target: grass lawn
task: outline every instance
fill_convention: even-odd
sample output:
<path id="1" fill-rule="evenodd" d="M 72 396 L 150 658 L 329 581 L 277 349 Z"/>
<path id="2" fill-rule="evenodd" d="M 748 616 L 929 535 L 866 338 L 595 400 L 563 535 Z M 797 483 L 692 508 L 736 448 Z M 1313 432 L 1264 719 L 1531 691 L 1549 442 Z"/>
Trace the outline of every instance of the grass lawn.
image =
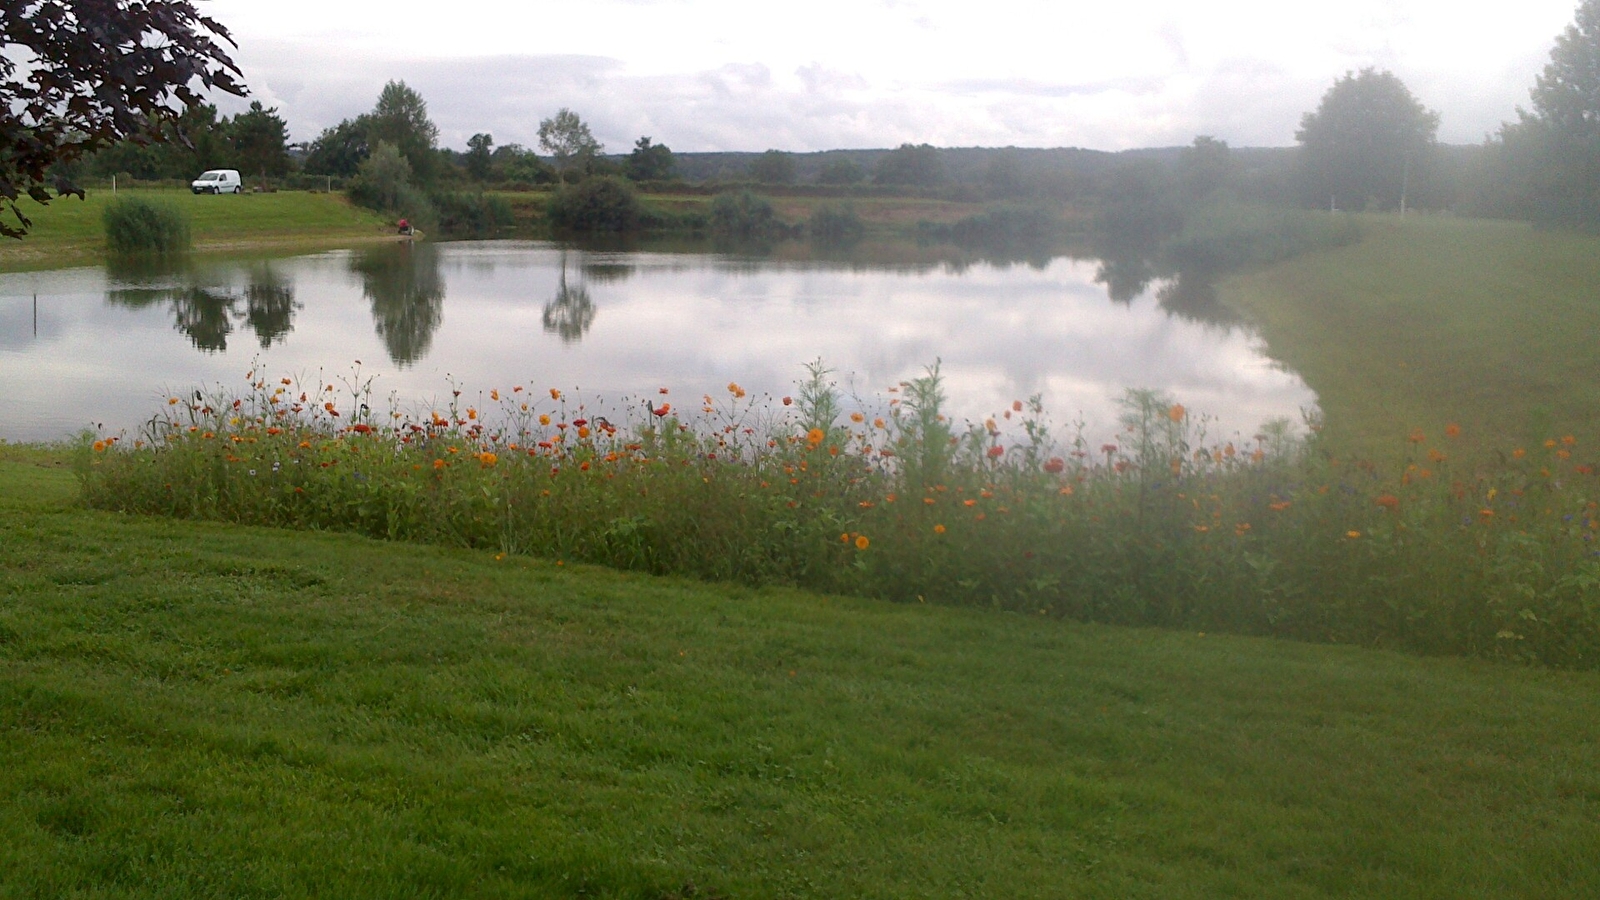
<path id="1" fill-rule="evenodd" d="M 94 513 L 74 507 L 75 483 L 50 450 L 0 448 L 0 896 L 1121 897 L 1576 897 L 1600 891 L 1600 676 L 1275 641 L 1093 626 L 1014 615 L 721 586 L 354 538 Z"/>
<path id="2" fill-rule="evenodd" d="M 121 190 L 120 195 L 153 198 L 174 204 L 188 215 L 196 252 L 235 252 L 256 249 L 289 249 L 384 238 L 390 232 L 388 221 L 370 211 L 354 207 L 339 194 L 288 192 L 220 196 L 194 195 L 185 190 Z M 26 239 L 0 244 L 0 270 L 51 268 L 99 261 L 103 252 L 102 211 L 113 196 L 109 191 L 91 191 L 83 202 L 74 197 L 54 200 L 46 207 L 27 200 L 20 203 L 35 225 Z"/>
<path id="3" fill-rule="evenodd" d="M 1301 374 L 1319 396 L 1331 437 L 1360 452 L 1391 455 L 1414 427 L 1434 438 L 1452 421 L 1483 448 L 1506 451 L 1570 433 L 1587 439 L 1600 438 L 1600 371 L 1595 362 L 1594 339 L 1600 332 L 1600 237 L 1535 230 L 1524 224 L 1429 217 L 1365 219 L 1365 238 L 1356 245 L 1300 258 L 1226 283 L 1223 296 L 1260 322 L 1270 354 Z"/>

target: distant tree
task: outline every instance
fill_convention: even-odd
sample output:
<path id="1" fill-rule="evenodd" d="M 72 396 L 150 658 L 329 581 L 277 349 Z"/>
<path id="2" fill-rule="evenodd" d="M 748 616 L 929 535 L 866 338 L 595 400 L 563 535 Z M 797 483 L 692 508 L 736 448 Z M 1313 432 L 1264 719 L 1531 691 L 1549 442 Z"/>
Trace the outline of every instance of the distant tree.
<path id="1" fill-rule="evenodd" d="M 984 183 L 987 190 L 992 196 L 1009 198 L 1021 196 L 1027 191 L 1023 180 L 1020 166 L 1015 155 L 1008 151 L 1002 151 L 989 162 L 984 173 Z"/>
<path id="2" fill-rule="evenodd" d="M 671 150 L 665 144 L 653 144 L 650 137 L 644 136 L 637 141 L 625 164 L 626 176 L 635 181 L 647 181 L 666 180 L 673 176 L 676 164 Z"/>
<path id="3" fill-rule="evenodd" d="M 305 171 L 312 174 L 348 177 L 354 176 L 370 152 L 371 140 L 369 129 L 369 117 L 363 115 L 355 119 L 344 119 L 339 125 L 326 129 L 311 144 L 303 167 Z"/>
<path id="4" fill-rule="evenodd" d="M 558 179 L 557 172 L 534 153 L 518 144 L 514 143 L 497 147 L 493 155 L 493 166 L 497 177 L 503 180 L 533 184 L 544 184 L 555 183 Z"/>
<path id="5" fill-rule="evenodd" d="M 478 181 L 486 181 L 490 176 L 492 167 L 494 142 L 491 134 L 479 133 L 468 139 L 468 151 L 465 155 L 465 165 L 468 175 Z"/>
<path id="6" fill-rule="evenodd" d="M 540 146 L 555 158 L 558 170 L 564 175 L 574 163 L 582 163 L 602 152 L 604 147 L 593 137 L 588 125 L 575 113 L 564 107 L 553 117 L 541 121 L 538 131 Z"/>
<path id="7" fill-rule="evenodd" d="M 385 85 L 367 121 L 368 138 L 373 145 L 382 140 L 394 145 L 407 160 L 414 176 L 423 183 L 428 183 L 436 172 L 435 151 L 439 130 L 428 116 L 427 105 L 421 95 L 402 81 L 390 81 Z"/>
<path id="8" fill-rule="evenodd" d="M 1226 142 L 1207 135 L 1196 136 L 1191 145 L 1183 149 L 1178 159 L 1178 176 L 1180 185 L 1190 200 L 1201 200 L 1215 193 L 1227 183 L 1231 175 L 1233 163 L 1230 148 Z"/>
<path id="9" fill-rule="evenodd" d="M 866 174 L 860 166 L 848 158 L 839 157 L 828 161 L 820 170 L 817 179 L 818 183 L 830 185 L 850 185 L 857 184 L 865 179 Z"/>
<path id="10" fill-rule="evenodd" d="M 363 205 L 384 211 L 415 213 L 404 208 L 409 193 L 412 171 L 408 161 L 395 146 L 386 142 L 379 142 L 368 157 L 361 163 L 352 195 Z"/>
<path id="11" fill-rule="evenodd" d="M 630 232 L 638 227 L 642 213 L 634 188 L 623 179 L 607 176 L 588 179 L 577 185 L 564 186 L 550 197 L 546 214 L 551 225 L 559 229 L 584 232 Z"/>
<path id="12" fill-rule="evenodd" d="M 874 178 L 875 182 L 882 185 L 925 187 L 935 186 L 944 180 L 944 166 L 938 150 L 929 144 L 914 145 L 906 143 L 883 157 L 878 163 Z"/>
<path id="13" fill-rule="evenodd" d="M 792 155 L 775 149 L 768 149 L 753 160 L 749 166 L 749 173 L 752 180 L 765 184 L 788 184 L 794 181 L 795 173 L 795 165 Z"/>
<path id="14" fill-rule="evenodd" d="M 11 216 L 0 220 L 0 235 L 21 239 L 32 225 L 17 203 L 23 194 L 42 204 L 52 199 L 46 185 L 51 180 L 57 197 L 83 192 L 58 174 L 51 179 L 52 168 L 123 140 L 151 141 L 182 132 L 164 130 L 188 108 L 201 105 L 208 89 L 244 96 L 239 70 L 217 42 L 233 43 L 228 31 L 185 0 L 130 2 L 115 0 L 0 0 L 0 201 Z"/>
<path id="15" fill-rule="evenodd" d="M 1439 115 L 1426 109 L 1400 80 L 1390 72 L 1367 68 L 1339 79 L 1323 97 L 1316 111 L 1305 114 L 1296 135 L 1300 148 L 1303 193 L 1307 201 L 1317 205 L 1333 204 L 1346 208 L 1361 208 L 1373 202 L 1382 209 L 1400 206 L 1411 178 L 1420 175 L 1434 147 Z"/>
<path id="16" fill-rule="evenodd" d="M 247 112 L 236 115 L 227 125 L 227 133 L 237 167 L 249 174 L 259 175 L 264 185 L 268 177 L 280 177 L 288 172 L 290 164 L 287 148 L 287 124 L 277 113 L 277 108 L 267 109 L 258 101 L 254 101 Z"/>
<path id="17" fill-rule="evenodd" d="M 1511 210 L 1537 220 L 1594 229 L 1600 228 L 1600 0 L 1583 0 L 1575 14 L 1575 19 L 1555 41 L 1549 62 L 1531 90 L 1532 110 L 1518 109 L 1519 122 L 1504 126 L 1497 142 L 1489 148 L 1493 175 Z"/>

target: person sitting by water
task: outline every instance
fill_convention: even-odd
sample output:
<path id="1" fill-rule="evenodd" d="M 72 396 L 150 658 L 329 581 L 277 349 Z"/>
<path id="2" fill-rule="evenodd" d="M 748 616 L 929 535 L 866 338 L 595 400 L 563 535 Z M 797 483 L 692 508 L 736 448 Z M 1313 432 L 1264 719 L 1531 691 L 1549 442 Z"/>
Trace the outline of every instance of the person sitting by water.
<path id="1" fill-rule="evenodd" d="M 406 218 L 401 218 L 398 223 L 398 233 L 401 235 L 410 235 L 414 233 L 414 230 L 412 226 Z"/>

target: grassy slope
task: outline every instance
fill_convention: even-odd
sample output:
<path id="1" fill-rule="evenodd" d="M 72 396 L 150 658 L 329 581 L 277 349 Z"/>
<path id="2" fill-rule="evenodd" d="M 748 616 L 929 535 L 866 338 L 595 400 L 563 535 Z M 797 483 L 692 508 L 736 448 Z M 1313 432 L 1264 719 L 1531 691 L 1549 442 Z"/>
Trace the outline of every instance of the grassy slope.
<path id="1" fill-rule="evenodd" d="M 672 896 L 691 880 L 701 896 L 1286 897 L 1585 896 L 1600 890 L 1600 677 L 1268 641 L 1095 627 L 979 611 L 897 606 L 784 591 L 751 591 L 333 536 L 123 517 L 72 509 L 73 481 L 44 451 L 0 447 L 0 873 L 0 896 L 194 896 Z"/>
<path id="2" fill-rule="evenodd" d="M 139 190 L 120 193 L 155 198 L 175 204 L 189 215 L 195 251 L 232 251 L 255 248 L 289 248 L 378 239 L 388 235 L 388 223 L 374 213 L 350 205 L 341 195 L 298 192 L 228 196 L 198 196 L 178 190 Z M 34 231 L 22 241 L 10 241 L 0 247 L 0 271 L 70 265 L 98 260 L 103 251 L 102 210 L 113 197 L 108 191 L 94 191 L 83 202 L 74 198 L 58 199 L 46 207 L 24 201 L 25 211 L 35 223 Z"/>
<path id="3" fill-rule="evenodd" d="M 1406 221 L 1374 217 L 1365 222 L 1366 236 L 1358 245 L 1308 256 L 1227 283 L 1224 296 L 1260 321 L 1270 353 L 1301 374 L 1318 394 L 1332 434 L 1347 445 L 1368 453 L 1389 453 L 1417 426 L 1436 439 L 1446 423 L 1457 422 L 1483 445 L 1504 450 L 1568 433 L 1594 438 L 1600 405 L 1600 370 L 1595 369 L 1593 344 L 1600 322 L 1600 238 L 1538 231 L 1516 223 L 1415 217 Z"/>

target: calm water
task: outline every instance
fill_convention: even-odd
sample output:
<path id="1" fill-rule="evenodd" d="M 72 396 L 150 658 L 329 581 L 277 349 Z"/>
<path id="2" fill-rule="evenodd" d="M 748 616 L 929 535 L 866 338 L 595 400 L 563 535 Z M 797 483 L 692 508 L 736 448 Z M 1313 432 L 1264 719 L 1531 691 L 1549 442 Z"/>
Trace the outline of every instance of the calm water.
<path id="1" fill-rule="evenodd" d="M 1093 437 L 1115 430 L 1116 399 L 1126 387 L 1156 387 L 1218 420 L 1212 434 L 1249 433 L 1270 417 L 1298 418 L 1316 400 L 1297 375 L 1273 366 L 1247 329 L 1168 311 L 1184 300 L 1172 284 L 1111 301 L 1099 263 L 1062 257 L 1028 264 L 960 264 L 908 257 L 896 264 L 743 258 L 705 253 L 566 250 L 545 242 L 507 241 L 386 246 L 264 261 L 206 262 L 173 273 L 92 268 L 0 275 L 0 439 L 53 440 L 97 424 L 111 432 L 138 427 L 170 392 L 220 384 L 238 389 L 256 359 L 267 376 L 323 373 L 326 381 L 349 372 L 356 361 L 408 409 L 447 397 L 452 379 L 472 395 L 517 384 L 577 392 L 595 402 L 617 403 L 670 385 L 673 399 L 689 402 L 734 380 L 756 393 L 790 394 L 807 361 L 822 357 L 842 384 L 870 397 L 941 358 L 955 416 L 977 419 L 1038 392 L 1058 423 L 1083 418 Z"/>

